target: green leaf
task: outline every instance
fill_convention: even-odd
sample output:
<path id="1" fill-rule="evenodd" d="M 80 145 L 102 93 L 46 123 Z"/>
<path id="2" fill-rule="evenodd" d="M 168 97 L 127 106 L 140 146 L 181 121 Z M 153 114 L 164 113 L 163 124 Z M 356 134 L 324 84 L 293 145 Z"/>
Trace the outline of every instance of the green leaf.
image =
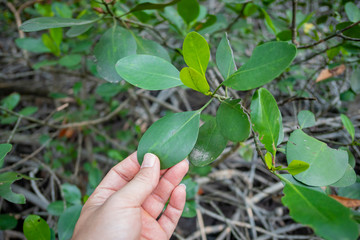
<path id="1" fill-rule="evenodd" d="M 119 60 L 116 64 L 116 70 L 118 74 L 128 82 L 135 86 L 145 89 L 150 90 L 160 90 L 178 86 L 182 84 L 179 78 L 179 72 L 172 64 L 165 60 L 159 57 L 147 55 L 132 55 L 125 58 Z"/>
<path id="2" fill-rule="evenodd" d="M 229 41 L 226 32 L 225 34 L 220 42 L 216 52 L 216 63 L 218 68 L 224 79 L 225 80 L 229 78 L 229 76 L 233 74 L 237 69 L 235 64 L 233 52 Z"/>
<path id="3" fill-rule="evenodd" d="M 349 163 L 348 166 L 343 176 L 336 182 L 332 184 L 331 185 L 331 186 L 336 187 L 346 187 L 351 185 L 355 183 L 356 181 L 356 174 L 353 168 Z"/>
<path id="4" fill-rule="evenodd" d="M 311 111 L 305 110 L 298 112 L 297 118 L 299 123 L 299 125 L 301 129 L 311 127 L 315 125 L 315 123 L 316 123 L 314 114 Z"/>
<path id="5" fill-rule="evenodd" d="M 264 157 L 265 159 L 265 163 L 268 169 L 271 170 L 273 167 L 273 160 L 272 156 L 270 152 L 267 152 Z"/>
<path id="6" fill-rule="evenodd" d="M 311 164 L 308 170 L 294 176 L 297 180 L 312 186 L 326 186 L 334 183 L 340 179 L 345 173 L 348 163 L 348 156 L 346 151 L 331 149 L 326 144 L 315 139 L 307 135 L 301 130 L 295 130 L 290 136 L 287 146 L 286 154 L 288 165 L 294 160 L 300 160 Z"/>
<path id="7" fill-rule="evenodd" d="M 343 124 L 350 135 L 352 139 L 352 141 L 354 141 L 355 135 L 355 129 L 351 121 L 346 115 L 342 114 L 341 115 L 341 119 Z"/>
<path id="8" fill-rule="evenodd" d="M 256 47 L 249 61 L 243 65 L 240 69 L 230 76 L 224 83 L 227 86 L 232 88 L 236 90 L 248 90 L 256 88 L 261 86 L 271 81 L 280 75 L 292 62 L 296 55 L 296 47 L 292 44 L 285 42 L 269 42 Z"/>
<path id="9" fill-rule="evenodd" d="M 310 189 L 316 191 L 321 192 L 319 193 L 325 194 L 324 190 L 320 187 L 318 187 L 306 185 L 296 180 L 293 175 L 289 174 L 280 174 L 281 176 L 285 178 L 293 184 L 297 186 L 299 186 Z M 286 184 L 283 181 L 284 185 Z"/>
<path id="10" fill-rule="evenodd" d="M 17 93 L 13 93 L 1 100 L 0 105 L 9 110 L 13 110 L 18 104 L 20 101 L 20 95 Z"/>
<path id="11" fill-rule="evenodd" d="M 8 214 L 0 214 L 0 230 L 5 230 L 12 229 L 16 227 L 18 222 L 16 218 L 15 217 Z"/>
<path id="12" fill-rule="evenodd" d="M 67 4 L 60 2 L 55 2 L 51 4 L 51 8 L 53 12 L 54 12 L 56 16 L 64 18 L 71 18 L 72 16 L 72 12 L 70 8 Z"/>
<path id="13" fill-rule="evenodd" d="M 29 215 L 25 220 L 23 226 L 23 231 L 25 236 L 27 240 L 50 240 L 51 235 L 50 233 L 50 229 L 48 225 L 44 219 L 37 215 Z"/>
<path id="14" fill-rule="evenodd" d="M 242 99 L 237 99 L 233 100 L 226 100 L 221 103 L 217 111 L 216 116 L 217 124 L 222 134 L 225 138 L 230 140 L 234 142 L 241 142 L 245 140 L 249 137 L 250 133 L 250 123 L 247 115 L 244 111 L 242 107 L 239 103 Z"/>
<path id="15" fill-rule="evenodd" d="M 343 35 L 354 38 L 360 38 L 360 26 L 358 25 L 356 25 L 343 32 Z M 343 22 L 336 25 L 336 30 L 341 30 L 347 27 L 352 24 L 354 23 L 350 22 Z"/>
<path id="16" fill-rule="evenodd" d="M 356 22 L 360 20 L 360 11 L 358 7 L 352 2 L 347 2 L 345 5 L 345 11 L 347 15 L 349 20 L 352 22 Z"/>
<path id="17" fill-rule="evenodd" d="M 260 142 L 264 144 L 266 149 L 274 156 L 276 155 L 276 149 L 278 142 L 280 130 L 280 112 L 277 105 L 276 101 L 269 91 L 264 88 L 260 88 L 254 93 L 251 104 L 251 123 L 252 121 L 254 131 L 258 133 Z"/>
<path id="18" fill-rule="evenodd" d="M 268 13 L 263 9 L 261 9 L 264 15 L 265 19 L 265 24 L 273 33 L 275 35 L 277 34 L 277 30 L 274 24 L 273 23 L 273 22 Z"/>
<path id="19" fill-rule="evenodd" d="M 100 40 L 96 45 L 94 49 L 94 54 L 97 60 L 97 70 L 99 75 L 104 79 L 110 82 L 118 82 L 122 80 L 122 79 L 117 73 L 115 66 L 118 60 L 130 55 L 136 54 L 136 43 L 130 32 L 124 29 L 117 26 L 114 26 L 105 32 L 102 36 Z"/>
<path id="20" fill-rule="evenodd" d="M 45 34 L 43 34 L 42 37 L 42 41 L 45 46 L 56 56 L 60 56 L 61 53 L 60 48 L 50 36 L 51 35 Z"/>
<path id="21" fill-rule="evenodd" d="M 310 165 L 306 162 L 298 160 L 292 160 L 290 164 L 289 164 L 287 168 L 282 169 L 282 170 L 286 170 L 292 175 L 296 175 L 307 170 L 308 169 Z"/>
<path id="22" fill-rule="evenodd" d="M 73 26 L 66 32 L 66 36 L 69 37 L 76 37 L 88 31 L 94 24 L 95 23 L 91 23 L 89 24 L 81 25 L 77 26 Z"/>
<path id="23" fill-rule="evenodd" d="M 141 164 L 146 153 L 152 153 L 159 157 L 161 165 L 161 169 L 166 169 L 173 166 L 187 157 L 193 148 L 196 142 L 198 136 L 199 128 L 200 111 L 192 111 L 190 112 L 184 112 L 172 114 L 169 114 L 155 122 L 144 134 L 139 143 L 137 155 L 140 163 Z"/>
<path id="24" fill-rule="evenodd" d="M 353 71 L 351 76 L 350 81 L 351 88 L 355 93 L 360 94 L 360 68 L 357 69 Z"/>
<path id="25" fill-rule="evenodd" d="M 355 167 L 356 161 L 354 156 L 350 150 L 349 147 L 342 146 L 338 148 L 345 151 L 348 153 L 348 161 L 349 165 L 353 168 Z"/>
<path id="26" fill-rule="evenodd" d="M 181 0 L 177 5 L 177 9 L 179 14 L 184 20 L 188 25 L 190 23 L 197 18 L 200 12 L 200 6 L 197 0 Z"/>
<path id="27" fill-rule="evenodd" d="M 0 169 L 3 165 L 5 156 L 11 151 L 12 147 L 12 145 L 10 144 L 6 144 L 7 143 L 3 144 L 0 144 Z"/>
<path id="28" fill-rule="evenodd" d="M 195 32 L 190 32 L 186 37 L 183 44 L 183 54 L 185 63 L 190 67 L 191 67 L 200 73 L 205 77 L 205 74 L 206 70 L 210 57 L 210 51 L 209 46 L 206 40 L 199 34 Z"/>
<path id="29" fill-rule="evenodd" d="M 60 216 L 64 211 L 64 202 L 62 201 L 57 201 L 50 203 L 47 207 L 47 209 L 48 213 L 54 216 Z"/>
<path id="30" fill-rule="evenodd" d="M 222 153 L 225 148 L 227 144 L 227 139 L 223 137 L 218 126 L 216 119 L 212 117 L 203 124 L 200 128 L 198 138 L 196 143 L 193 149 L 189 155 L 189 161 L 194 165 L 200 167 L 207 165 L 211 163 L 216 160 L 218 156 Z"/>
<path id="31" fill-rule="evenodd" d="M 344 197 L 355 199 L 360 199 L 360 177 L 358 176 L 356 181 L 357 182 L 349 186 L 340 188 L 338 190 L 338 195 Z"/>
<path id="32" fill-rule="evenodd" d="M 20 27 L 20 30 L 27 32 L 39 31 L 41 30 L 55 28 L 69 27 L 83 25 L 93 23 L 99 20 L 100 18 L 88 20 L 82 19 L 65 18 L 55 17 L 41 17 L 37 18 L 34 18 L 24 22 Z"/>
<path id="33" fill-rule="evenodd" d="M 59 240 L 67 240 L 71 239 L 77 221 L 80 215 L 82 207 L 81 205 L 75 205 L 66 209 L 62 214 L 59 219 L 58 224 L 58 230 Z"/>
<path id="34" fill-rule="evenodd" d="M 160 57 L 166 60 L 166 61 L 171 62 L 170 56 L 169 55 L 167 51 L 159 44 L 157 42 L 141 38 L 141 37 L 134 36 L 135 39 L 137 44 L 137 54 L 153 55 L 154 56 Z"/>
<path id="35" fill-rule="evenodd" d="M 63 192 L 66 202 L 73 204 L 81 204 L 81 193 L 78 187 L 74 185 L 66 183 L 65 183 L 61 185 L 61 188 Z"/>
<path id="36" fill-rule="evenodd" d="M 205 77 L 200 73 L 194 69 L 190 67 L 184 67 L 180 72 L 180 79 L 184 85 L 196 91 L 200 92 L 204 94 L 209 94 L 210 88 L 210 87 Z"/>
<path id="37" fill-rule="evenodd" d="M 71 67 L 80 66 L 82 57 L 82 55 L 78 54 L 69 54 L 71 55 L 66 55 L 60 58 L 58 63 L 63 66 L 66 67 Z"/>
<path id="38" fill-rule="evenodd" d="M 295 185 L 283 177 L 277 175 L 285 182 L 284 195 L 282 199 L 283 204 L 289 208 L 291 217 L 296 221 L 311 227 L 313 228 L 316 234 L 326 239 L 357 239 L 358 235 L 358 227 L 355 221 L 351 217 L 350 209 L 345 207 L 335 200 L 322 193 L 301 186 Z"/>
<path id="39" fill-rule="evenodd" d="M 1 174 L 0 175 L 0 196 L 10 202 L 18 204 L 25 204 L 26 200 L 24 196 L 24 195 L 12 192 L 11 188 L 11 184 L 15 181 L 23 178 L 22 177 L 21 175 L 16 173 L 17 172 L 6 172 Z"/>
<path id="40" fill-rule="evenodd" d="M 197 194 L 199 187 L 198 183 L 194 181 L 189 177 L 181 181 L 182 184 L 185 184 L 186 188 L 186 200 L 193 200 Z"/>
<path id="41" fill-rule="evenodd" d="M 20 110 L 19 113 L 20 114 L 25 116 L 29 116 L 37 112 L 38 110 L 38 108 L 33 106 L 28 106 L 30 107 L 26 107 Z"/>
<path id="42" fill-rule="evenodd" d="M 169 6 L 173 5 L 177 3 L 182 0 L 174 0 L 167 3 L 160 3 L 162 4 L 147 2 L 141 3 L 132 8 L 131 10 L 123 15 L 121 16 L 124 16 L 133 12 L 141 11 L 146 10 L 151 10 L 162 9 L 168 6 Z"/>
<path id="43" fill-rule="evenodd" d="M 185 218 L 192 218 L 196 216 L 196 204 L 195 200 L 189 200 L 191 201 L 186 201 L 185 204 L 182 215 L 181 216 Z"/>
<path id="44" fill-rule="evenodd" d="M 111 98 L 115 96 L 122 91 L 126 90 L 126 88 L 122 85 L 118 83 L 104 83 L 100 85 L 95 89 L 95 93 L 105 98 Z"/>
<path id="45" fill-rule="evenodd" d="M 29 38 L 19 38 L 15 40 L 16 45 L 20 48 L 31 52 L 38 53 L 46 53 L 51 51 L 44 45 L 44 44 L 42 40 L 43 39 Z"/>

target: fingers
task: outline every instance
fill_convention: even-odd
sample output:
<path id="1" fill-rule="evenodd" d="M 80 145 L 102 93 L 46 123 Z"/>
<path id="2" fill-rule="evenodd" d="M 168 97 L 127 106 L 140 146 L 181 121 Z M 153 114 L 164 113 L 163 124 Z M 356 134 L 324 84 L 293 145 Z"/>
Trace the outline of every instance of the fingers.
<path id="1" fill-rule="evenodd" d="M 185 185 L 181 184 L 175 188 L 171 195 L 169 203 L 166 209 L 158 221 L 158 222 L 166 234 L 167 234 L 168 238 L 170 238 L 175 229 L 183 211 L 186 199 L 186 189 Z"/>
<path id="2" fill-rule="evenodd" d="M 148 212 L 152 217 L 156 219 L 162 211 L 166 202 L 169 198 L 175 187 L 178 186 L 181 181 L 187 172 L 189 167 L 188 161 L 184 160 L 169 169 L 163 176 L 160 180 L 158 185 L 150 196 L 143 202 L 142 206 L 146 212 Z"/>
<path id="3" fill-rule="evenodd" d="M 91 195 L 85 205 L 102 205 L 111 195 L 119 190 L 123 187 L 130 181 L 134 178 L 135 175 L 139 172 L 140 168 L 137 158 L 137 152 L 135 152 L 129 156 L 125 159 L 113 167 L 107 174 L 95 190 L 93 194 Z"/>
<path id="4" fill-rule="evenodd" d="M 132 180 L 121 189 L 112 195 L 109 201 L 114 201 L 116 205 L 122 205 L 122 207 L 140 207 L 145 200 L 153 191 L 158 184 L 159 180 L 160 172 L 160 162 L 157 156 L 151 153 L 147 153 L 144 157 L 144 160 L 139 171 Z"/>

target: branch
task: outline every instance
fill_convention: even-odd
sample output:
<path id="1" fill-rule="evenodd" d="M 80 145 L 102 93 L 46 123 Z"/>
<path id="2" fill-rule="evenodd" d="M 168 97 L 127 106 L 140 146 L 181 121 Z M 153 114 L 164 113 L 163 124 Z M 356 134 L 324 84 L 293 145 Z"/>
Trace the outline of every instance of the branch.
<path id="1" fill-rule="evenodd" d="M 313 47 L 330 39 L 336 37 L 341 37 L 341 36 L 344 31 L 348 30 L 353 27 L 359 24 L 360 22 L 360 21 L 358 21 L 354 23 L 340 30 L 339 30 L 325 38 L 321 39 L 318 41 L 308 45 L 300 46 L 299 45 L 298 49 L 304 49 Z"/>
<path id="2" fill-rule="evenodd" d="M 299 44 L 296 39 L 297 35 L 296 23 L 296 19 L 297 5 L 298 1 L 296 0 L 292 0 L 292 23 L 291 27 L 292 35 L 292 43 L 296 45 L 297 46 L 299 46 Z"/>

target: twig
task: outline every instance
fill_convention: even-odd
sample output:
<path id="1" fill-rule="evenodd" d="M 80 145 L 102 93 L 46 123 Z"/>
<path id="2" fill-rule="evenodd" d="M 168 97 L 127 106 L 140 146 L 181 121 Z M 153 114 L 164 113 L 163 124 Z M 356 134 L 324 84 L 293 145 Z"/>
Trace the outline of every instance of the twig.
<path id="1" fill-rule="evenodd" d="M 318 41 L 311 44 L 306 45 L 302 46 L 299 46 L 298 49 L 304 49 L 313 47 L 330 39 L 339 36 L 340 38 L 340 34 L 347 30 L 352 28 L 360 23 L 360 21 L 358 21 L 354 23 L 340 30 L 339 30 L 325 38 L 321 39 Z"/>
<path id="2" fill-rule="evenodd" d="M 297 47 L 299 44 L 296 39 L 297 35 L 296 20 L 297 7 L 298 1 L 296 0 L 292 0 L 292 22 L 291 26 L 292 38 L 292 43 L 296 45 Z"/>
<path id="3" fill-rule="evenodd" d="M 41 192 L 36 184 L 35 180 L 30 180 L 31 186 L 37 196 L 47 205 L 49 204 L 49 202 L 46 198 Z M 35 175 L 38 171 L 38 169 L 35 169 L 29 173 L 29 175 L 31 178 L 35 178 Z"/>
<path id="4" fill-rule="evenodd" d="M 79 170 L 80 163 L 82 155 L 82 147 L 83 139 L 83 135 L 80 131 L 78 137 L 78 139 L 77 155 L 73 177 L 75 179 L 77 177 Z"/>
<path id="5" fill-rule="evenodd" d="M 203 240 L 207 240 L 205 230 L 203 218 L 200 210 L 198 209 L 196 209 L 196 212 L 199 225 L 201 235 L 201 239 Z"/>
<path id="6" fill-rule="evenodd" d="M 10 143 L 12 140 L 16 131 L 17 130 L 20 123 L 22 119 L 22 117 L 19 117 L 17 120 L 15 125 L 7 141 L 7 143 Z"/>

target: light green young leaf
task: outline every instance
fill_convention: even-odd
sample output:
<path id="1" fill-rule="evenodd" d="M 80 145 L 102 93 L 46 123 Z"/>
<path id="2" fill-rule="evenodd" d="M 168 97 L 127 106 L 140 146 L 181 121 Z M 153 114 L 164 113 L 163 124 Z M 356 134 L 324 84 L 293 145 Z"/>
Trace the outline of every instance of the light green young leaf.
<path id="1" fill-rule="evenodd" d="M 296 221 L 313 228 L 316 234 L 323 238 L 335 240 L 340 239 L 348 239 L 355 240 L 358 236 L 358 227 L 355 221 L 352 219 L 350 210 L 335 200 L 320 192 L 316 191 L 297 185 L 292 184 L 290 181 L 280 175 L 278 175 L 285 184 L 284 192 L 284 196 L 282 199 L 283 204 L 289 208 L 291 217 Z"/>
<path id="2" fill-rule="evenodd" d="M 189 112 L 184 112 L 172 114 L 169 114 L 157 121 L 145 132 L 139 143 L 137 155 L 140 163 L 141 164 L 146 153 L 152 153 L 159 157 L 161 165 L 161 169 L 166 169 L 173 166 L 187 157 L 195 145 L 198 135 L 199 129 L 200 111 L 193 111 Z"/>
<path id="3" fill-rule="evenodd" d="M 296 47 L 292 44 L 285 42 L 269 42 L 256 47 L 249 61 L 242 66 L 242 67 L 230 76 L 224 83 L 225 85 L 234 89 L 243 91 L 253 89 L 261 86 L 271 81 L 280 75 L 292 62 L 296 55 Z"/>
<path id="4" fill-rule="evenodd" d="M 117 73 L 115 66 L 118 60 L 130 55 L 136 54 L 136 43 L 134 39 L 129 31 L 124 29 L 117 26 L 114 26 L 105 32 L 98 43 L 96 45 L 94 49 L 94 54 L 97 60 L 97 70 L 99 75 L 106 80 L 110 82 L 118 82 L 122 80 L 122 79 Z"/>
<path id="5" fill-rule="evenodd" d="M 345 5 L 345 11 L 347 15 L 349 20 L 352 22 L 356 22 L 360 20 L 360 9 L 352 2 L 347 2 Z"/>
<path id="6" fill-rule="evenodd" d="M 274 156 L 276 155 L 276 149 L 278 142 L 280 130 L 280 112 L 277 105 L 276 101 L 269 91 L 264 88 L 260 88 L 254 93 L 251 104 L 251 123 L 252 121 L 254 131 L 258 133 L 260 142 L 264 144 L 266 149 Z"/>
<path id="7" fill-rule="evenodd" d="M 58 222 L 58 230 L 59 240 L 70 240 L 73 234 L 74 229 L 77 221 L 80 215 L 82 209 L 82 205 L 75 205 L 66 209 L 61 215 Z"/>
<path id="8" fill-rule="evenodd" d="M 273 23 L 273 22 L 268 13 L 262 8 L 263 9 L 261 9 L 265 17 L 265 23 L 268 27 L 269 28 L 270 28 L 275 36 L 277 34 L 277 30 L 274 24 Z"/>
<path id="9" fill-rule="evenodd" d="M 205 76 L 206 69 L 210 58 L 210 51 L 209 46 L 206 40 L 199 34 L 195 32 L 190 32 L 186 37 L 183 44 L 183 54 L 185 63 L 190 67 L 191 67 L 196 70 L 204 76 Z"/>
<path id="10" fill-rule="evenodd" d="M 23 226 L 23 231 L 25 236 L 27 240 L 50 240 L 50 229 L 46 221 L 39 216 L 37 215 L 29 215 L 25 220 Z"/>
<path id="11" fill-rule="evenodd" d="M 226 100 L 221 103 L 216 114 L 216 119 L 222 135 L 226 138 L 234 142 L 241 142 L 245 140 L 249 137 L 250 133 L 250 123 L 247 115 L 244 111 L 242 107 L 239 103 L 242 99 L 237 99 L 233 100 Z"/>
<path id="12" fill-rule="evenodd" d="M 6 144 L 0 144 L 0 169 L 3 165 L 5 156 L 11 151 L 12 147 L 12 145 L 10 144 L 4 143 Z"/>
<path id="13" fill-rule="evenodd" d="M 300 111 L 297 116 L 298 122 L 301 129 L 311 127 L 315 125 L 315 117 L 313 113 L 307 110 L 302 110 L 304 111 Z"/>
<path id="14" fill-rule="evenodd" d="M 24 22 L 20 27 L 20 31 L 21 30 L 25 32 L 29 32 L 38 31 L 46 29 L 56 28 L 69 27 L 83 25 L 93 23 L 99 20 L 100 18 L 88 20 L 82 19 L 63 18 L 57 17 L 40 17 L 38 18 L 34 18 Z"/>
<path id="15" fill-rule="evenodd" d="M 22 175 L 18 174 L 15 172 L 7 172 L 0 174 L 0 197 L 1 197 L 13 203 L 20 204 L 25 204 L 26 200 L 24 196 L 25 195 L 14 193 L 11 189 L 11 185 L 14 181 L 22 179 Z"/>
<path id="16" fill-rule="evenodd" d="M 272 156 L 270 152 L 267 152 L 264 157 L 265 158 L 265 162 L 268 169 L 272 169 L 273 167 L 273 163 L 272 163 L 273 161 Z"/>
<path id="17" fill-rule="evenodd" d="M 224 79 L 225 81 L 232 74 L 237 70 L 235 65 L 233 52 L 229 41 L 226 32 L 225 34 L 220 42 L 216 52 L 216 63 L 218 68 Z"/>
<path id="18" fill-rule="evenodd" d="M 128 82 L 133 85 L 144 89 L 151 90 L 160 90 L 178 86 L 183 85 L 179 78 L 179 72 L 172 64 L 165 60 L 159 57 L 147 55 L 132 55 L 119 60 L 116 64 L 116 70 L 118 74 Z"/>
<path id="19" fill-rule="evenodd" d="M 214 117 L 212 117 L 204 123 L 200 128 L 198 138 L 196 143 L 193 149 L 189 155 L 189 161 L 194 165 L 198 167 L 206 166 L 216 160 L 218 156 L 222 153 L 226 146 L 228 141 L 223 136 L 221 133 L 216 120 Z"/>
<path id="20" fill-rule="evenodd" d="M 346 187 L 351 185 L 355 183 L 356 181 L 356 174 L 353 168 L 349 163 L 348 166 L 343 176 L 336 182 L 332 184 L 331 185 L 331 186 L 336 187 Z"/>
<path id="21" fill-rule="evenodd" d="M 288 167 L 281 170 L 286 170 L 292 175 L 296 175 L 307 170 L 309 167 L 310 166 L 309 163 L 303 161 L 297 160 L 292 160 L 288 166 Z"/>
<path id="22" fill-rule="evenodd" d="M 290 136 L 287 146 L 286 157 L 289 165 L 293 160 L 300 160 L 306 162 L 310 165 L 309 169 L 294 176 L 299 181 L 312 186 L 325 186 L 333 184 L 343 176 L 346 170 L 348 163 L 348 156 L 346 151 L 331 149 L 326 144 L 315 139 L 307 135 L 300 129 L 294 131 Z"/>
<path id="23" fill-rule="evenodd" d="M 60 50 L 60 46 L 56 44 L 56 42 L 51 38 L 49 34 L 42 34 L 42 41 L 45 46 L 56 56 L 60 56 L 61 52 Z"/>
<path id="24" fill-rule="evenodd" d="M 208 94 L 210 90 L 210 87 L 205 77 L 200 73 L 194 69 L 190 67 L 184 67 L 180 72 L 180 78 L 182 82 L 185 85 L 190 88 L 196 91 L 200 92 L 204 94 Z"/>
<path id="25" fill-rule="evenodd" d="M 188 25 L 190 23 L 197 18 L 200 12 L 200 6 L 197 0 L 181 0 L 177 5 L 178 12 L 179 14 L 184 20 Z"/>
<path id="26" fill-rule="evenodd" d="M 353 142 L 355 138 L 355 130 L 354 126 L 351 121 L 346 115 L 342 114 L 341 115 L 341 119 L 343 124 L 350 135 L 352 139 Z"/>

